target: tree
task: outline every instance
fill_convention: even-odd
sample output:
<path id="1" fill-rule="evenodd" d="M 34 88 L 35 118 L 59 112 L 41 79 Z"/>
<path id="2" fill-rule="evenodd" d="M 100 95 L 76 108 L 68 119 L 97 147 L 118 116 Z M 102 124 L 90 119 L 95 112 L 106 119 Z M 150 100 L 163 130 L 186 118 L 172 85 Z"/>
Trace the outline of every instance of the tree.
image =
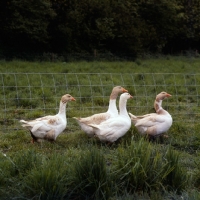
<path id="1" fill-rule="evenodd" d="M 0 30 L 1 42 L 0 40 L 1 45 L 9 48 L 9 51 L 31 51 L 40 50 L 41 46 L 43 49 L 49 40 L 48 27 L 51 17 L 52 19 L 55 15 L 54 11 L 51 9 L 51 5 L 50 1 L 46 0 L 28 0 L 30 1 L 22 0 L 1 0 L 0 3 L 1 14 L 0 15 Z"/>
<path id="2" fill-rule="evenodd" d="M 158 52 L 162 53 L 163 48 L 167 45 L 168 41 L 175 37 L 178 34 L 179 30 L 178 24 L 180 23 L 180 15 L 182 7 L 182 6 L 178 4 L 176 0 L 150 0 L 148 1 L 140 1 L 140 6 L 139 13 L 142 19 L 145 23 L 150 32 L 153 32 L 153 38 L 149 38 L 149 39 L 146 43 L 146 47 L 149 46 L 149 51 L 154 52 Z"/>
<path id="3" fill-rule="evenodd" d="M 57 36 L 53 40 L 54 49 L 57 51 L 76 52 L 91 52 L 95 49 L 101 49 L 103 44 L 106 39 L 113 37 L 113 31 L 112 29 L 114 25 L 112 17 L 111 17 L 109 0 L 76 0 L 70 1 L 64 0 L 52 1 L 54 11 L 58 14 L 51 25 L 50 31 L 52 36 Z"/>

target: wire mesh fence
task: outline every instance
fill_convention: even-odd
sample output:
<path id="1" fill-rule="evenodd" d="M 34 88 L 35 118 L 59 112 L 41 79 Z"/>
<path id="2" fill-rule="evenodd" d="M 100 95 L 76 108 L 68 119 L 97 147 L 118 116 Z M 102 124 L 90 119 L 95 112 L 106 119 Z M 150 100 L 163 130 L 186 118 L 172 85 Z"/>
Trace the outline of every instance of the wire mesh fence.
<path id="1" fill-rule="evenodd" d="M 97 113 L 106 111 L 108 107 L 110 93 L 113 87 L 117 85 L 121 85 L 125 88 L 134 96 L 133 100 L 129 100 L 127 104 L 127 110 L 133 114 L 138 115 L 154 112 L 153 105 L 156 95 L 162 91 L 170 93 L 173 96 L 163 101 L 163 107 L 173 116 L 173 122 L 182 123 L 186 126 L 194 126 L 200 119 L 199 109 L 200 97 L 200 74 L 163 73 L 134 73 L 130 74 L 126 73 L 55 73 L 0 73 L 0 113 L 0 123 L 1 131 L 4 132 L 21 129 L 19 121 L 21 119 L 29 120 L 46 115 L 53 115 L 58 112 L 60 99 L 62 95 L 68 93 L 76 98 L 76 102 L 68 102 L 66 114 L 67 114 L 68 128 L 74 128 L 78 126 L 72 117 L 85 117 Z"/>

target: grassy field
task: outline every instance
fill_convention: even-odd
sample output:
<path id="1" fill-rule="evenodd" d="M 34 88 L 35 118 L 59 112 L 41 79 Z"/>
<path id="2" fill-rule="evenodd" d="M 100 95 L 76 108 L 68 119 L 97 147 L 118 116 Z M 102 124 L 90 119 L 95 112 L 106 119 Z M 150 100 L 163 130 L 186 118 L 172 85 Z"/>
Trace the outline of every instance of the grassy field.
<path id="1" fill-rule="evenodd" d="M 142 59 L 138 58 L 135 62 L 123 61 L 125 62 L 115 62 L 117 61 L 109 62 L 88 62 L 84 61 L 80 62 L 62 62 L 58 63 L 48 62 L 30 62 L 12 61 L 8 62 L 3 60 L 0 61 L 0 72 L 4 73 L 15 72 L 33 72 L 38 73 L 36 72 L 62 73 L 120 73 L 160 73 L 158 72 L 167 73 L 199 73 L 200 71 L 199 66 L 200 58 L 188 57 L 172 57 L 168 56 L 162 57 L 157 58 Z"/>
<path id="2" fill-rule="evenodd" d="M 48 62 L 0 61 L 0 101 L 1 105 L 0 128 L 0 199 L 97 199 L 122 200 L 136 199 L 140 200 L 147 199 L 180 199 L 195 200 L 200 199 L 200 129 L 199 121 L 200 117 L 200 96 L 200 58 L 174 57 L 161 57 L 156 59 L 139 59 L 134 62 L 72 62 L 68 63 L 62 62 L 52 63 Z M 95 138 L 88 138 L 72 117 L 87 116 L 92 114 L 106 111 L 111 90 L 114 85 L 120 85 L 126 88 L 134 96 L 133 100 L 129 100 L 127 104 L 128 111 L 134 114 L 145 114 L 153 111 L 153 104 L 156 94 L 164 90 L 173 96 L 167 100 L 163 101 L 163 107 L 170 112 L 173 118 L 173 125 L 167 133 L 169 137 L 163 141 L 158 140 L 152 143 L 138 133 L 133 125 L 125 136 L 110 146 L 102 143 Z M 68 125 L 65 131 L 57 139 L 55 143 L 46 142 L 31 144 L 30 134 L 20 126 L 19 119 L 32 119 L 42 116 L 57 113 L 60 99 L 64 93 L 69 93 L 76 98 L 76 102 L 70 102 L 67 107 L 67 115 Z"/>

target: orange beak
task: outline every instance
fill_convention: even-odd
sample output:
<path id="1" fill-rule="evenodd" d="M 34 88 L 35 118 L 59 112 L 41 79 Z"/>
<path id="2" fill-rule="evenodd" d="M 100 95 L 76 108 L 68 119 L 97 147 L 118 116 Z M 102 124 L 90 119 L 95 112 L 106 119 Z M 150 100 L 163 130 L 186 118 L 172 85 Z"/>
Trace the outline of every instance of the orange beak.
<path id="1" fill-rule="evenodd" d="M 122 88 L 122 92 L 124 93 L 129 91 L 124 88 Z"/>
<path id="2" fill-rule="evenodd" d="M 168 93 L 166 95 L 167 97 L 171 97 L 172 95 Z"/>
<path id="3" fill-rule="evenodd" d="M 76 99 L 72 97 L 71 100 L 72 101 L 76 101 Z"/>
<path id="4" fill-rule="evenodd" d="M 134 97 L 130 95 L 130 98 L 132 98 Z"/>

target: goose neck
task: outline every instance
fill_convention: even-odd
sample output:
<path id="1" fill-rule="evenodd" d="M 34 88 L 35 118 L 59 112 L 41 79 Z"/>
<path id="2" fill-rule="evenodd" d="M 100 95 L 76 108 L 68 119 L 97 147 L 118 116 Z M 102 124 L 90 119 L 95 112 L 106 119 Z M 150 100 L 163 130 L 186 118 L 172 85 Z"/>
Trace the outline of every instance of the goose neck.
<path id="1" fill-rule="evenodd" d="M 64 103 L 61 101 L 60 100 L 59 113 L 61 115 L 66 116 L 66 103 Z"/>
<path id="2" fill-rule="evenodd" d="M 128 115 L 127 108 L 126 109 L 127 100 L 120 100 L 119 103 L 119 114 L 122 115 Z"/>
<path id="3" fill-rule="evenodd" d="M 118 96 L 118 93 L 114 91 L 113 90 L 110 96 L 110 100 L 116 100 Z"/>
<path id="4" fill-rule="evenodd" d="M 110 98 L 109 105 L 108 109 L 111 110 L 116 110 L 116 99 L 111 99 Z"/>
<path id="5" fill-rule="evenodd" d="M 161 112 L 159 111 L 163 110 L 162 105 L 162 100 L 155 100 L 154 105 L 154 106 L 156 113 Z"/>

